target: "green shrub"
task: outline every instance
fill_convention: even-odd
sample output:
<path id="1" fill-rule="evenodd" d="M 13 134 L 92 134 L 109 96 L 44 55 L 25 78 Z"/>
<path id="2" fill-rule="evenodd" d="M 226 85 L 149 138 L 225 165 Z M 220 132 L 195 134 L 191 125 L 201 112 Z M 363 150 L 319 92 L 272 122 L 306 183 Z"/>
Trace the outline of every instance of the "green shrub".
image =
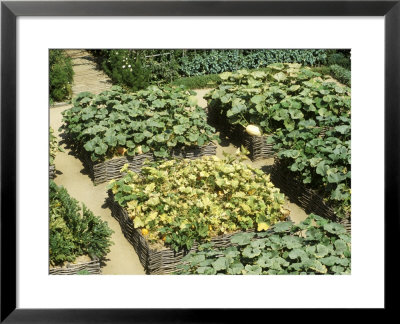
<path id="1" fill-rule="evenodd" d="M 178 72 L 179 68 L 178 58 L 182 55 L 182 50 L 149 50 L 89 50 L 96 58 L 101 68 L 111 77 L 112 75 L 112 71 L 119 68 L 128 62 L 131 66 L 136 57 L 140 57 L 142 64 L 148 75 L 148 81 L 153 84 L 159 84 L 171 82 L 173 80 L 180 77 Z M 112 80 L 119 85 L 129 87 L 129 84 L 123 78 L 119 79 L 117 78 Z"/>
<path id="2" fill-rule="evenodd" d="M 338 65 L 346 69 L 350 70 L 351 68 L 350 52 L 348 50 L 348 53 L 344 54 L 345 53 L 335 51 L 335 52 L 332 53 L 328 55 L 327 62 L 328 65 Z"/>
<path id="3" fill-rule="evenodd" d="M 330 65 L 331 74 L 335 79 L 344 84 L 348 86 L 351 86 L 351 72 L 348 70 L 338 65 L 332 65 L 331 67 Z"/>
<path id="4" fill-rule="evenodd" d="M 71 97 L 72 93 L 73 71 L 71 58 L 67 56 L 64 50 L 58 50 L 54 49 L 49 51 L 49 85 L 50 103 L 57 101 L 62 101 Z"/>
<path id="5" fill-rule="evenodd" d="M 146 67 L 150 72 L 150 82 L 158 84 L 168 83 L 180 77 L 179 72 L 179 63 L 177 59 L 176 60 L 176 55 L 160 55 L 160 57 L 157 56 L 153 57 L 147 57 L 145 61 Z"/>
<path id="6" fill-rule="evenodd" d="M 87 255 L 101 259 L 111 250 L 109 248 L 112 243 L 110 237 L 113 232 L 108 226 L 108 224 L 95 215 L 82 204 L 82 210 L 77 201 L 70 196 L 65 188 L 57 186 L 51 179 L 50 184 L 49 200 L 50 204 L 49 217 L 49 256 L 51 265 L 61 265 L 65 262 L 73 262 L 78 256 Z"/>
<path id="7" fill-rule="evenodd" d="M 114 83 L 124 86 L 129 89 L 135 91 L 146 88 L 149 84 L 150 76 L 150 72 L 144 65 L 140 56 L 129 50 L 111 50 L 108 54 L 107 58 L 103 60 L 101 66 Z"/>

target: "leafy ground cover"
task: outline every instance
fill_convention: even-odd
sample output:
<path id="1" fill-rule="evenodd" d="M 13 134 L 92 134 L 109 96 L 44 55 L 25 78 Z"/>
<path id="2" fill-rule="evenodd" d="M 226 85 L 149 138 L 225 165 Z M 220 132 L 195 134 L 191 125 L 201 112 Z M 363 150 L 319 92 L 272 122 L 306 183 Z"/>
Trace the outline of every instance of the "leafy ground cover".
<path id="1" fill-rule="evenodd" d="M 205 75 L 210 74 L 216 74 L 228 71 L 236 71 L 242 69 L 258 69 L 274 63 L 282 62 L 293 63 L 298 63 L 311 66 L 324 64 L 328 58 L 326 50 L 310 49 L 305 50 L 301 49 L 285 50 L 277 49 L 239 50 L 209 50 L 197 51 L 191 56 L 183 57 L 180 62 L 180 67 L 181 73 L 185 76 Z"/>
<path id="2" fill-rule="evenodd" d="M 283 210 L 284 196 L 271 183 L 268 175 L 231 157 L 221 160 L 216 157 L 204 157 L 196 160 L 172 160 L 143 168 L 140 175 L 125 168 L 120 171 L 128 173 L 121 179 L 111 181 L 109 187 L 112 191 L 117 202 L 128 211 L 135 228 L 139 229 L 149 242 L 169 246 L 176 250 L 183 249 L 190 249 L 195 241 L 200 242 L 215 236 L 242 230 L 254 229 L 260 231 L 266 230 L 273 224 L 287 217 L 287 211 Z"/>
<path id="3" fill-rule="evenodd" d="M 176 274 L 200 274 L 213 275 L 218 274 L 241 275 L 258 275 L 262 274 L 269 275 L 314 275 L 327 274 L 334 275 L 351 273 L 351 238 L 342 225 L 327 220 L 315 215 L 311 214 L 306 220 L 297 225 L 291 222 L 281 222 L 274 225 L 268 232 L 248 233 L 240 233 L 231 237 L 232 246 L 224 249 L 218 249 L 212 246 L 212 243 L 206 243 L 200 246 L 198 252 L 192 252 L 185 256 Z"/>
<path id="4" fill-rule="evenodd" d="M 77 257 L 84 255 L 101 259 L 110 251 L 109 247 L 113 244 L 110 239 L 113 232 L 108 226 L 108 224 L 95 215 L 82 204 L 82 209 L 79 205 L 78 202 L 70 196 L 65 188 L 58 186 L 50 179 L 50 185 L 49 200 L 50 204 L 49 211 L 49 253 L 50 265 L 62 265 L 66 262 L 74 262 Z"/>
<path id="5" fill-rule="evenodd" d="M 222 81 L 219 76 L 219 74 L 206 74 L 204 75 L 198 75 L 190 77 L 181 77 L 173 80 L 170 84 L 172 86 L 184 86 L 188 89 L 193 89 L 214 88 L 218 86 Z M 322 75 L 332 75 L 335 79 L 348 86 L 350 86 L 351 81 L 349 76 L 351 75 L 350 71 L 345 69 L 339 66 L 339 69 L 335 68 L 335 66 L 313 66 L 309 68 L 311 71 L 316 72 Z M 268 68 L 264 67 L 265 68 L 259 68 L 247 70 L 250 72 L 259 71 L 268 71 Z M 339 75 L 339 73 L 345 75 L 343 76 Z"/>
<path id="6" fill-rule="evenodd" d="M 204 75 L 188 77 L 184 77 L 176 79 L 172 82 L 169 84 L 172 86 L 184 86 L 188 89 L 195 89 L 212 88 L 216 87 L 221 80 L 218 74 L 207 74 L 209 75 Z"/>
<path id="7" fill-rule="evenodd" d="M 236 72 L 225 72 L 220 75 L 221 81 L 219 87 L 207 94 L 210 109 L 217 111 L 221 119 L 233 125 L 238 124 L 244 126 L 251 124 L 259 126 L 264 133 L 273 135 L 268 139 L 275 144 L 275 149 L 279 151 L 279 159 L 292 171 L 294 176 L 318 191 L 333 206 L 338 217 L 345 218 L 350 217 L 351 171 L 351 143 L 350 110 L 351 100 L 349 88 L 338 83 L 329 76 L 325 76 L 296 64 L 278 64 L 270 65 L 262 71 L 254 71 L 240 70 Z"/>
<path id="8" fill-rule="evenodd" d="M 193 146 L 202 146 L 218 138 L 213 127 L 207 124 L 207 114 L 197 103 L 194 92 L 180 87 L 162 87 L 152 86 L 134 93 L 128 93 L 118 86 L 114 86 L 110 91 L 106 91 L 96 95 L 87 92 L 79 94 L 73 101 L 74 106 L 70 109 L 63 112 L 63 119 L 64 123 L 62 127 L 78 147 L 89 153 L 93 161 L 100 161 L 114 157 L 124 155 L 133 156 L 151 151 L 156 157 L 169 157 L 172 149 Z"/>

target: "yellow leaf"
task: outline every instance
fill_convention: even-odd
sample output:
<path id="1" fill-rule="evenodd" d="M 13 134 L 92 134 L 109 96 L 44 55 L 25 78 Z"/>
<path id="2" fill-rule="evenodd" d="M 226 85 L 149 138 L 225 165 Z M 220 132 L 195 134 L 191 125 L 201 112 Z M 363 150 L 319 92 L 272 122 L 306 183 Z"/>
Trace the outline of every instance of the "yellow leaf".
<path id="1" fill-rule="evenodd" d="M 148 218 L 151 220 L 155 220 L 158 214 L 158 213 L 157 211 L 153 211 L 149 214 Z"/>
<path id="2" fill-rule="evenodd" d="M 241 203 L 240 205 L 244 211 L 249 213 L 251 212 L 251 208 L 246 204 L 245 203 Z"/>
<path id="3" fill-rule="evenodd" d="M 258 226 L 257 231 L 261 231 L 265 230 L 264 231 L 268 230 L 269 226 L 269 225 L 263 222 L 261 223 L 259 223 Z"/>

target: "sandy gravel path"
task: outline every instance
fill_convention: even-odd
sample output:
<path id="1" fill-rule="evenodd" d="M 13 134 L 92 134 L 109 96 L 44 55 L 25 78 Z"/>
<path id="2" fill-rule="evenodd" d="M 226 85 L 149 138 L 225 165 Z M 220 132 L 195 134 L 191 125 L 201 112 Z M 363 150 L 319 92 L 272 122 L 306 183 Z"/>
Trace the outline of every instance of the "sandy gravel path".
<path id="1" fill-rule="evenodd" d="M 94 214 L 100 216 L 102 220 L 106 221 L 114 233 L 111 240 L 115 243 L 111 247 L 111 252 L 107 255 L 106 260 L 102 268 L 102 274 L 144 274 L 144 270 L 134 249 L 126 239 L 122 233 L 119 223 L 111 215 L 110 209 L 104 205 L 107 196 L 106 187 L 106 182 L 100 185 L 94 186 L 88 175 L 83 173 L 84 167 L 79 159 L 76 158 L 62 145 L 66 151 L 58 153 L 55 159 L 56 168 L 58 172 L 57 177 L 53 180 L 59 185 L 63 185 L 68 191 L 70 195 L 79 201 L 84 203 Z M 73 96 L 83 91 L 88 91 L 94 93 L 99 93 L 110 88 L 112 84 L 104 73 L 96 69 L 96 66 L 91 55 L 87 52 L 82 50 L 68 50 L 67 52 L 73 59 L 74 78 L 73 91 Z M 58 130 L 62 123 L 62 111 L 71 107 L 71 105 L 58 105 L 54 108 L 50 108 L 50 126 L 54 129 L 55 133 L 60 139 Z"/>

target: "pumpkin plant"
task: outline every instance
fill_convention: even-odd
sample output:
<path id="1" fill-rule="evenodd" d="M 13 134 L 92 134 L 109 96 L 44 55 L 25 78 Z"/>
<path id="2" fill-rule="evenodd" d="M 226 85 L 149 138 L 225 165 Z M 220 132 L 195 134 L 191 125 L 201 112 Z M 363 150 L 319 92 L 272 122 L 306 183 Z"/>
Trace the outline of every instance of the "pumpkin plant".
<path id="1" fill-rule="evenodd" d="M 349 218 L 351 211 L 351 134 L 350 119 L 343 116 L 339 118 L 332 116 L 321 119 L 321 123 L 330 128 L 321 136 L 317 130 L 311 127 L 303 126 L 298 129 L 293 131 L 281 130 L 275 133 L 271 140 L 275 143 L 275 148 L 279 151 L 278 155 L 279 159 L 283 166 L 289 169 L 293 177 L 299 181 L 316 190 L 329 204 L 334 210 L 338 218 Z"/>
<path id="2" fill-rule="evenodd" d="M 267 230 L 271 225 L 284 219 L 287 215 L 287 211 L 283 209 L 284 196 L 270 181 L 269 175 L 242 162 L 238 161 L 233 157 L 227 157 L 222 160 L 216 157 L 202 157 L 201 159 L 191 160 L 185 159 L 154 163 L 142 169 L 141 175 L 131 171 L 126 166 L 120 171 L 127 173 L 121 180 L 112 180 L 109 186 L 113 193 L 115 201 L 125 208 L 133 222 L 135 228 L 142 231 L 149 243 L 167 245 L 176 250 L 185 249 L 189 250 L 195 241 L 204 241 L 219 235 L 250 229 L 261 231 Z"/>
<path id="3" fill-rule="evenodd" d="M 198 251 L 190 253 L 183 258 L 183 264 L 179 265 L 176 274 L 200 274 L 213 275 L 217 274 L 240 275 L 319 275 L 323 274 L 342 275 L 351 273 L 351 238 L 342 225 L 322 218 L 311 213 L 304 221 L 297 225 L 292 222 L 280 222 L 270 228 L 269 232 L 244 233 L 236 234 L 231 237 L 232 246 L 225 248 L 215 248 L 211 242 L 200 245 Z"/>
<path id="4" fill-rule="evenodd" d="M 265 70 L 252 72 L 245 70 L 222 73 L 219 87 L 207 95 L 210 109 L 216 110 L 219 118 L 229 123 L 242 125 L 249 134 L 256 135 L 261 134 L 255 125 L 259 126 L 264 134 L 269 134 L 268 142 L 273 143 L 282 164 L 292 172 L 293 177 L 314 189 L 325 198 L 334 209 L 339 218 L 350 218 L 351 182 L 351 132 L 350 89 L 328 76 L 323 76 L 297 64 L 287 64 L 277 63 L 268 66 Z"/>
<path id="5" fill-rule="evenodd" d="M 350 88 L 340 84 L 329 76 L 322 77 L 319 73 L 314 72 L 307 68 L 295 63 L 278 63 L 269 65 L 266 69 L 259 71 L 240 70 L 235 72 L 225 72 L 220 75 L 221 82 L 219 87 L 210 92 L 205 96 L 211 109 L 224 120 L 233 125 L 238 124 L 245 127 L 250 124 L 259 126 L 265 134 L 273 133 L 279 129 L 295 130 L 299 123 L 306 123 L 318 127 L 317 117 L 344 116 L 350 117 Z"/>
<path id="6" fill-rule="evenodd" d="M 126 93 L 121 87 L 115 86 L 111 89 L 96 95 L 87 92 L 79 94 L 73 101 L 74 106 L 70 109 L 63 112 L 63 128 L 76 147 L 88 153 L 93 161 L 100 161 L 123 155 L 133 156 L 144 153 L 151 152 L 157 157 L 162 158 L 170 156 L 172 149 L 194 146 L 202 146 L 218 138 L 213 127 L 207 124 L 207 116 L 205 111 L 196 104 L 195 92 L 187 90 L 183 87 L 163 87 L 151 86 L 146 89 L 133 93 Z"/>

